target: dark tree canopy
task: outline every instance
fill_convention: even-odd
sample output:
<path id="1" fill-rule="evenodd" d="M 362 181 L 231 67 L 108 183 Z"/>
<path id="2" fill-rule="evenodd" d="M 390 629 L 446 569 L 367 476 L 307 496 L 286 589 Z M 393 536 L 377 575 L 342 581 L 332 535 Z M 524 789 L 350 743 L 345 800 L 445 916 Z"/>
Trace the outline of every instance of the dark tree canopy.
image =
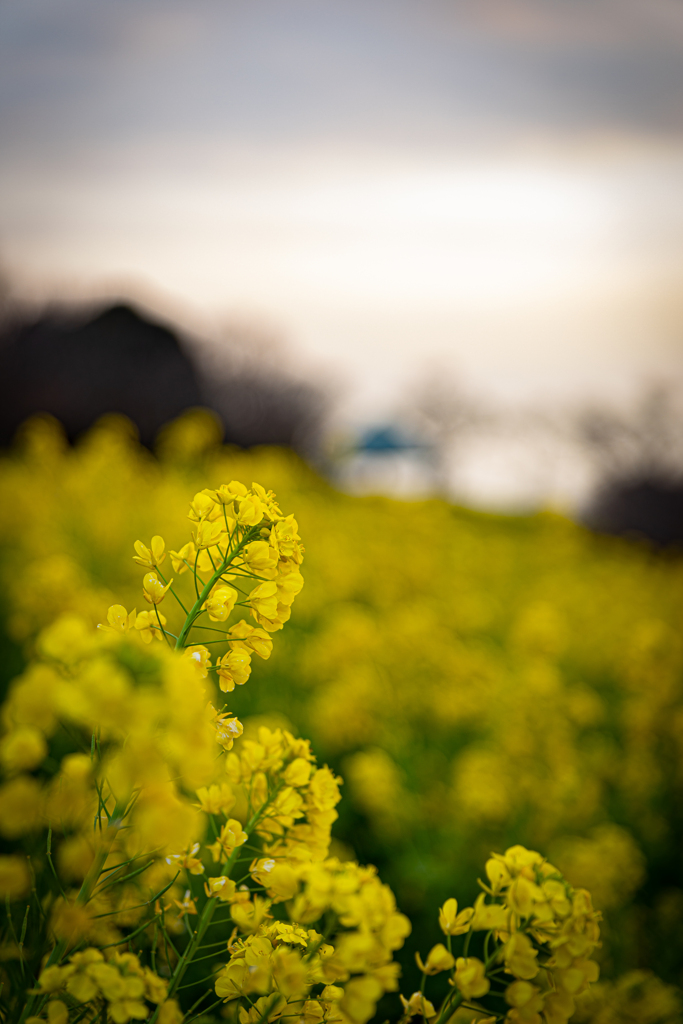
<path id="1" fill-rule="evenodd" d="M 6 326 L 0 338 L 0 444 L 7 445 L 24 419 L 36 413 L 50 413 L 62 423 L 71 441 L 105 413 L 123 413 L 137 425 L 142 443 L 150 447 L 160 428 L 189 407 L 203 406 L 213 408 L 222 420 L 227 441 L 247 448 L 256 444 L 283 444 L 305 449 L 317 427 L 321 408 L 320 397 L 315 389 L 255 363 L 247 367 L 231 362 L 229 350 L 221 367 L 209 369 L 196 362 L 192 347 L 183 343 L 172 330 L 150 320 L 126 304 L 117 304 L 99 311 L 48 312 L 36 319 L 16 320 Z"/>

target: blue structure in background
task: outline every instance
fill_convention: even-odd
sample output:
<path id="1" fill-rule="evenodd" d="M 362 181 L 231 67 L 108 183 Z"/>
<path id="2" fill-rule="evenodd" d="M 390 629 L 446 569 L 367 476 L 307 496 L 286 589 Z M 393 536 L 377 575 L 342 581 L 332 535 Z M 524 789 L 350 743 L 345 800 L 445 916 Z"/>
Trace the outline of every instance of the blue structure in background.
<path id="1" fill-rule="evenodd" d="M 357 443 L 352 450 L 354 454 L 382 455 L 381 456 L 423 451 L 427 453 L 431 447 L 423 442 L 412 439 L 405 435 L 395 426 L 389 424 L 383 426 L 369 427 L 361 435 Z"/>

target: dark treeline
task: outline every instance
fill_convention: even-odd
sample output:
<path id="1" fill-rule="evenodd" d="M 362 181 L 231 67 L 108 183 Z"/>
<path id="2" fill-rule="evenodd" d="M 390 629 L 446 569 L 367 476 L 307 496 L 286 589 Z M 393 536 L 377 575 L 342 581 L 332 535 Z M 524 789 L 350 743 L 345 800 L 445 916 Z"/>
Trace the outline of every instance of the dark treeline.
<path id="1" fill-rule="evenodd" d="M 586 409 L 575 418 L 574 425 L 578 442 L 597 468 L 599 484 L 583 516 L 586 525 L 600 532 L 646 539 L 659 547 L 683 546 L 683 418 L 678 397 L 670 386 L 653 386 L 644 392 L 640 401 L 628 415 L 602 409 Z"/>
<path id="2" fill-rule="evenodd" d="M 160 428 L 187 408 L 201 406 L 212 408 L 223 422 L 226 442 L 246 447 L 263 444 L 285 444 L 305 453 L 314 446 L 323 406 L 322 396 L 313 386 L 295 381 L 272 367 L 231 359 L 229 349 L 221 366 L 210 368 L 197 359 L 193 347 L 166 326 L 154 322 L 127 304 L 115 304 L 99 310 L 48 311 L 37 317 L 17 316 L 6 321 L 0 336 L 0 445 L 9 445 L 19 425 L 33 413 L 49 413 L 59 419 L 72 442 L 106 412 L 124 413 L 136 424 L 142 443 L 150 447 Z"/>

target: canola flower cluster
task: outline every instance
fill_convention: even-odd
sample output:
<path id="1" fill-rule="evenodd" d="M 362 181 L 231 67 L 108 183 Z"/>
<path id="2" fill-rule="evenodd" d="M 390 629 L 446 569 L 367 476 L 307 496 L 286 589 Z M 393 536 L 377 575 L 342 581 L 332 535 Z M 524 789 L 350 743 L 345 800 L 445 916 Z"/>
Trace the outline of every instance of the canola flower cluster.
<path id="1" fill-rule="evenodd" d="M 607 918 L 601 959 L 609 972 L 643 962 L 673 980 L 681 964 L 677 925 L 683 912 L 683 881 L 675 852 L 681 839 L 674 810 L 682 796 L 683 647 L 679 627 L 683 590 L 681 565 L 615 541 L 594 538 L 559 517 L 547 515 L 517 520 L 468 514 L 437 501 L 408 504 L 338 495 L 290 455 L 270 450 L 246 454 L 220 448 L 209 417 L 198 413 L 170 426 L 160 443 L 158 463 L 137 446 L 126 423 L 111 417 L 70 451 L 53 423 L 38 420 L 26 428 L 20 445 L 0 466 L 0 579 L 10 646 L 4 663 L 20 665 L 17 644 L 30 654 L 40 632 L 66 610 L 94 627 L 109 604 L 124 602 L 110 614 L 107 658 L 122 662 L 122 674 L 169 693 L 162 626 L 172 645 L 182 628 L 169 625 L 170 590 L 157 605 L 140 592 L 140 575 L 156 574 L 160 590 L 169 582 L 188 609 L 194 604 L 193 567 L 206 582 L 207 551 L 176 532 L 188 495 L 210 480 L 267 479 L 296 511 L 314 553 L 294 619 L 259 672 L 259 685 L 238 690 L 247 737 L 237 738 L 234 714 L 220 721 L 226 741 L 258 742 L 258 729 L 243 716 L 257 713 L 271 732 L 311 734 L 317 751 L 347 780 L 347 806 L 336 832 L 360 854 L 378 864 L 411 917 L 420 945 L 430 942 L 429 908 L 454 891 L 464 898 L 488 852 L 518 842 L 547 851 L 571 882 L 588 887 Z M 259 613 L 285 619 L 288 594 L 266 565 L 250 578 L 244 565 L 220 584 L 238 592 L 229 622 L 202 609 L 201 622 L 224 633 L 193 632 L 187 646 L 215 650 L 207 636 L 222 636 L 219 656 L 192 652 L 205 686 L 232 693 L 256 655 L 270 653 L 269 641 L 252 633 L 248 650 L 224 638 L 238 619 L 274 638 L 246 603 L 255 587 L 274 583 L 279 598 Z M 46 735 L 49 756 L 37 769 L 8 767 L 41 741 L 26 733 L 7 743 L 7 780 L 61 776 L 66 791 L 83 766 L 52 750 L 58 734 Z M 55 870 L 67 872 L 57 899 L 73 900 L 87 854 L 77 825 L 61 836 L 53 828 Z M 176 881 L 161 902 L 170 937 L 193 920 L 198 875 L 187 888 Z M 116 942 L 140 897 L 130 892 L 114 916 L 95 908 L 97 943 Z M 161 565 L 135 563 L 123 555 L 136 537 Z M 85 705 L 98 690 L 87 686 L 77 724 L 62 719 L 57 731 L 87 729 Z M 202 814 L 196 792 L 188 803 L 181 783 L 176 793 L 184 814 Z M 50 629 L 39 642 L 42 672 L 62 665 L 43 648 Z M 624 995 L 602 982 L 600 1012 Z M 144 669 L 122 651 L 144 651 L 158 666 Z M 241 782 L 231 817 L 246 824 Z M 168 883 L 161 858 L 149 899 Z M 91 654 L 57 672 L 78 677 Z M 23 919 L 17 918 L 7 949 L 20 943 Z M 230 604 L 230 592 L 211 604 L 221 616 Z M 179 550 L 153 550 L 159 533 Z M 44 842 L 35 853 L 51 873 Z M 211 554 L 217 558 L 228 532 L 224 529 Z M 19 786 L 14 806 L 21 817 L 24 794 Z M 96 753 L 116 755 L 117 740 Z M 5 842 L 28 843 L 32 833 Z M 164 728 L 161 715 L 149 732 Z"/>
<path id="2" fill-rule="evenodd" d="M 650 971 L 634 970 L 626 973 L 614 981 L 601 982 L 591 986 L 580 1000 L 573 1020 L 574 1024 L 678 1024 L 683 1016 L 683 1000 L 680 990 L 674 986 L 665 984 Z"/>
<path id="3" fill-rule="evenodd" d="M 504 855 L 493 855 L 486 863 L 487 884 L 481 883 L 483 890 L 472 907 L 459 911 L 456 899 L 448 899 L 439 912 L 439 923 L 448 943 L 434 945 L 424 962 L 417 954 L 418 965 L 423 975 L 423 986 L 408 999 L 402 998 L 405 1022 L 416 1016 L 440 1024 L 461 1004 L 484 1014 L 487 1024 L 501 1020 L 500 1003 L 508 1004 L 505 1024 L 566 1024 L 576 1010 L 575 999 L 588 991 L 590 983 L 598 980 L 599 966 L 590 956 L 599 944 L 599 914 L 594 910 L 589 892 L 572 888 L 556 868 L 535 852 L 518 845 L 508 849 Z M 425 995 L 426 977 L 448 971 L 451 990 L 438 1013 Z M 484 933 L 482 959 L 467 954 L 474 933 Z M 452 936 L 467 935 L 462 957 L 453 957 Z M 488 1014 L 487 1003 L 498 1011 Z"/>

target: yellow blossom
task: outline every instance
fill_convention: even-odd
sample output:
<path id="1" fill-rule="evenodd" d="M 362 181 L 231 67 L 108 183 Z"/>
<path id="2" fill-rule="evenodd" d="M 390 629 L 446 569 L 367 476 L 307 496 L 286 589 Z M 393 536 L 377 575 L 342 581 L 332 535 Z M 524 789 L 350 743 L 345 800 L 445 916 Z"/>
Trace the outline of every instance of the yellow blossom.
<path id="1" fill-rule="evenodd" d="M 523 932 L 515 932 L 507 941 L 504 948 L 504 958 L 507 971 L 520 979 L 528 980 L 538 975 L 539 967 L 536 959 L 538 955 L 529 938 Z"/>
<path id="2" fill-rule="evenodd" d="M 173 998 L 162 1003 L 159 1010 L 159 1014 L 157 1020 L 159 1024 L 182 1024 L 184 1015 L 179 1006 L 178 1002 Z"/>
<path id="3" fill-rule="evenodd" d="M 209 717 L 216 731 L 216 741 L 227 751 L 232 749 L 235 739 L 242 735 L 243 731 L 242 723 L 235 717 L 229 713 L 218 713 L 210 702 L 207 708 Z M 226 771 L 229 771 L 228 765 L 233 763 L 226 760 Z M 239 778 L 232 781 L 240 782 Z"/>
<path id="4" fill-rule="evenodd" d="M 196 548 L 200 550 L 215 546 L 218 542 L 223 532 L 223 524 L 219 521 L 212 522 L 204 520 L 197 523 L 192 532 L 193 537 Z"/>
<path id="5" fill-rule="evenodd" d="M 47 754 L 47 744 L 43 733 L 39 730 L 25 725 L 9 733 L 0 740 L 0 759 L 6 771 L 11 772 L 35 769 L 44 759 Z"/>
<path id="6" fill-rule="evenodd" d="M 510 1019 L 528 1024 L 541 1024 L 540 1012 L 544 1009 L 544 1000 L 538 988 L 527 981 L 517 981 L 506 987 L 505 998 L 509 1005 L 513 1007 L 512 1016 L 508 1015 Z"/>
<path id="7" fill-rule="evenodd" d="M 251 626 L 245 620 L 241 621 L 232 626 L 226 635 L 227 640 L 231 643 L 231 650 L 242 649 L 252 651 L 264 659 L 269 658 L 273 648 L 273 640 L 265 630 L 257 626 Z"/>
<path id="8" fill-rule="evenodd" d="M 201 861 L 196 855 L 198 853 L 200 844 L 196 841 L 187 850 L 177 854 L 171 854 L 166 857 L 166 862 L 176 868 L 182 867 L 189 871 L 192 875 L 197 875 L 204 872 L 204 866 Z"/>
<path id="9" fill-rule="evenodd" d="M 190 510 L 187 517 L 193 522 L 203 523 L 206 520 L 212 521 L 217 519 L 221 514 L 221 509 L 217 506 L 213 496 L 214 492 L 207 490 L 196 493 L 190 505 Z"/>
<path id="10" fill-rule="evenodd" d="M 363 1024 L 374 1015 L 377 1002 L 383 992 L 382 986 L 377 979 L 370 975 L 365 975 L 352 978 L 345 986 L 343 999 L 340 1004 L 342 1011 L 357 1024 Z"/>
<path id="11" fill-rule="evenodd" d="M 284 576 L 280 576 L 275 580 L 277 589 L 278 602 L 290 607 L 295 598 L 300 592 L 304 584 L 303 576 L 298 572 L 291 572 Z"/>
<path id="12" fill-rule="evenodd" d="M 153 572 L 148 572 L 143 579 L 143 597 L 150 603 L 156 605 L 160 603 L 164 598 L 174 579 L 171 579 L 166 585 L 159 579 L 157 574 Z"/>
<path id="13" fill-rule="evenodd" d="M 231 918 L 243 932 L 254 932 L 259 928 L 263 921 L 270 917 L 269 910 L 272 901 L 263 898 L 258 895 L 254 895 L 253 900 L 249 900 L 249 891 L 241 893 L 236 892 L 236 899 L 232 904 L 230 910 Z"/>
<path id="14" fill-rule="evenodd" d="M 439 912 L 439 924 L 444 934 L 453 936 L 463 934 L 470 929 L 470 925 L 474 912 L 473 908 L 466 908 L 458 915 L 458 906 L 457 901 L 453 898 L 449 898 L 444 904 Z"/>
<path id="15" fill-rule="evenodd" d="M 188 570 L 189 566 L 194 566 L 196 555 L 196 549 L 194 543 L 190 541 L 181 547 L 178 551 L 170 550 L 169 554 L 171 561 L 173 571 L 180 575 Z"/>
<path id="16" fill-rule="evenodd" d="M 236 799 L 231 786 L 227 783 L 223 783 L 219 785 L 214 784 L 209 787 L 203 787 L 197 790 L 197 796 L 199 800 L 199 805 L 204 812 L 211 814 L 227 814 L 230 809 L 234 806 Z"/>
<path id="17" fill-rule="evenodd" d="M 21 775 L 0 786 L 0 835 L 13 839 L 36 830 L 42 825 L 41 817 L 43 798 L 40 783 L 31 776 Z"/>
<path id="18" fill-rule="evenodd" d="M 485 975 L 485 966 L 479 959 L 472 957 L 465 958 L 459 957 L 456 961 L 456 969 L 454 977 L 455 985 L 466 999 L 483 997 L 489 990 L 491 984 Z"/>
<path id="19" fill-rule="evenodd" d="M 539 886 L 524 875 L 520 875 L 513 880 L 508 888 L 506 898 L 507 905 L 520 917 L 528 917 L 534 912 L 534 904 L 543 902 L 543 893 Z"/>
<path id="20" fill-rule="evenodd" d="M 263 617 L 271 620 L 277 616 L 277 607 L 278 603 L 277 594 L 277 586 L 275 582 L 268 581 L 256 586 L 250 593 L 247 602 L 251 608 L 255 618 L 259 621 L 259 617 Z"/>
<path id="21" fill-rule="evenodd" d="M 198 672 L 201 678 L 206 678 L 208 674 L 208 670 L 211 666 L 210 651 L 203 645 L 199 644 L 185 648 L 182 656 L 196 666 Z"/>
<path id="22" fill-rule="evenodd" d="M 481 893 L 475 902 L 474 909 L 474 913 L 471 922 L 471 926 L 472 930 L 505 930 L 509 927 L 510 912 L 502 904 L 489 904 L 485 902 L 485 894 Z"/>
<path id="23" fill-rule="evenodd" d="M 186 890 L 182 901 L 176 900 L 173 901 L 180 911 L 179 918 L 181 918 L 186 915 L 197 915 L 197 910 L 195 901 L 191 895 L 191 890 Z"/>
<path id="24" fill-rule="evenodd" d="M 137 614 L 134 623 L 134 627 L 140 634 L 141 639 L 148 644 L 155 638 L 162 640 L 163 637 L 161 626 L 165 627 L 167 621 L 165 616 L 161 613 L 149 611 L 144 611 Z"/>
<path id="25" fill-rule="evenodd" d="M 280 945 L 275 951 L 271 960 L 271 966 L 274 983 L 280 993 L 289 999 L 304 998 L 308 988 L 308 967 L 299 952 L 284 945 Z"/>
<path id="26" fill-rule="evenodd" d="M 67 1006 L 60 1000 L 53 1000 L 48 1003 L 47 1012 L 48 1024 L 68 1024 L 69 1012 Z"/>
<path id="27" fill-rule="evenodd" d="M 124 634 L 134 627 L 136 616 L 136 609 L 133 609 L 131 613 L 127 612 L 124 606 L 117 604 L 110 606 L 107 612 L 107 624 L 99 623 L 98 628 L 103 631 Z"/>
<path id="28" fill-rule="evenodd" d="M 438 943 L 429 952 L 426 962 L 423 963 L 418 953 L 416 959 L 419 968 L 426 974 L 430 975 L 438 973 L 445 970 L 451 970 L 455 964 L 455 959 L 442 943 Z"/>
<path id="29" fill-rule="evenodd" d="M 57 939 L 65 942 L 68 947 L 75 945 L 92 931 L 93 923 L 93 912 L 91 906 L 78 904 L 73 898 L 58 897 L 53 907 L 50 918 L 50 928 Z"/>
<path id="30" fill-rule="evenodd" d="M 15 899 L 23 896 L 30 890 L 31 880 L 27 862 L 24 857 L 17 855 L 0 855 L 0 899 Z"/>
<path id="31" fill-rule="evenodd" d="M 284 774 L 284 781 L 288 786 L 299 787 L 306 785 L 309 781 L 311 774 L 312 767 L 309 761 L 300 757 L 295 759 L 287 765 Z"/>
<path id="32" fill-rule="evenodd" d="M 486 863 L 485 870 L 494 894 L 498 893 L 500 890 L 510 882 L 511 878 L 509 871 L 504 861 L 498 857 L 492 857 Z"/>
<path id="33" fill-rule="evenodd" d="M 222 902 L 231 902 L 235 895 L 236 885 L 234 881 L 225 876 L 220 876 L 216 877 L 209 877 L 205 887 L 207 896 L 212 897 L 216 897 Z"/>
<path id="34" fill-rule="evenodd" d="M 591 982 L 597 981 L 599 974 L 599 967 L 596 962 L 585 958 L 576 958 L 570 966 L 564 969 L 555 969 L 553 973 L 559 989 L 572 996 L 578 995 L 586 989 Z"/>
<path id="35" fill-rule="evenodd" d="M 299 882 L 296 873 L 291 865 L 283 862 L 279 862 L 272 858 L 262 858 L 253 864 L 251 870 L 252 876 L 257 883 L 265 886 L 270 897 L 276 902 L 292 898 L 298 890 Z"/>
<path id="36" fill-rule="evenodd" d="M 229 483 L 220 485 L 216 490 L 211 492 L 211 494 L 215 501 L 221 505 L 232 505 L 234 501 L 246 497 L 248 492 L 246 486 L 238 481 L 233 480 Z"/>
<path id="37" fill-rule="evenodd" d="M 220 834 L 216 841 L 207 847 L 212 852 L 213 860 L 218 861 L 229 858 L 235 848 L 245 843 L 248 839 L 248 835 L 242 828 L 240 822 L 234 819 L 229 819 L 221 828 Z"/>
<path id="38" fill-rule="evenodd" d="M 428 1020 L 437 1015 L 433 1004 L 418 991 L 413 993 L 409 1000 L 406 1000 L 401 994 L 400 998 L 404 1011 L 404 1017 L 409 1018 L 419 1016 Z"/>
<path id="39" fill-rule="evenodd" d="M 241 649 L 229 651 L 221 658 L 217 662 L 218 679 L 220 688 L 223 692 L 233 692 L 235 685 L 244 685 L 251 673 L 251 656 L 248 650 Z"/>
<path id="40" fill-rule="evenodd" d="M 151 547 L 148 547 L 138 540 L 134 544 L 136 555 L 133 556 L 134 561 L 139 564 L 146 567 L 153 568 L 162 564 L 166 557 L 164 539 L 157 535 L 152 538 Z"/>
<path id="41" fill-rule="evenodd" d="M 243 548 L 242 556 L 245 563 L 252 572 L 258 573 L 268 569 L 272 569 L 277 563 L 277 555 L 269 544 L 266 541 L 261 540 L 251 542 Z"/>
<path id="42" fill-rule="evenodd" d="M 233 609 L 239 593 L 232 587 L 225 585 L 218 585 L 212 592 L 203 606 L 208 613 L 211 620 L 215 622 L 223 622 L 228 619 Z"/>
<path id="43" fill-rule="evenodd" d="M 575 1009 L 575 1004 L 573 999 L 569 994 L 562 992 L 548 992 L 544 997 L 543 1012 L 546 1024 L 565 1024 L 573 1014 Z"/>
<path id="44" fill-rule="evenodd" d="M 256 526 L 263 518 L 265 513 L 265 509 L 260 499 L 254 495 L 248 495 L 239 501 L 237 509 L 236 517 L 239 524 L 247 526 Z"/>

